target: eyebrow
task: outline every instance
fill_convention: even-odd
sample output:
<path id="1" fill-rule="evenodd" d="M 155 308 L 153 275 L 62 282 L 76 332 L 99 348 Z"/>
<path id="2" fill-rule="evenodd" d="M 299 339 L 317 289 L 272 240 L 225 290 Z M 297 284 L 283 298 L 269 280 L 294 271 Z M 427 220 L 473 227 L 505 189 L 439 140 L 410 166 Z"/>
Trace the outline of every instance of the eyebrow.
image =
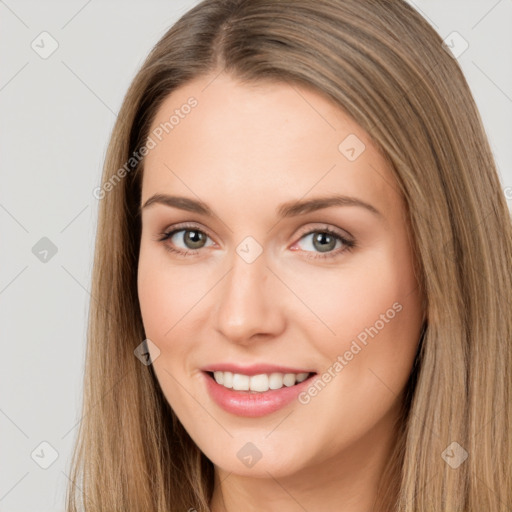
<path id="1" fill-rule="evenodd" d="M 383 218 L 383 214 L 372 205 L 360 199 L 354 197 L 343 195 L 332 195 L 324 197 L 320 197 L 304 200 L 294 200 L 283 203 L 276 210 L 276 214 L 281 218 L 287 218 L 302 215 L 326 208 L 336 206 L 355 206 L 363 208 L 369 211 L 378 217 Z M 212 209 L 204 202 L 182 196 L 176 196 L 164 194 L 154 194 L 142 206 L 141 211 L 153 205 L 158 204 L 176 208 L 210 217 L 214 217 L 215 215 Z"/>

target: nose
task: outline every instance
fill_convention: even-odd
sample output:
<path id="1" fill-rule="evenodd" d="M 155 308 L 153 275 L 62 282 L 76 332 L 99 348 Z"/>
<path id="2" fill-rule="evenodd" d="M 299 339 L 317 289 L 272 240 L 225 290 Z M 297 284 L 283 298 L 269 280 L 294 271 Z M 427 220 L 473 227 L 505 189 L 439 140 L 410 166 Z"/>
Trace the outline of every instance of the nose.
<path id="1" fill-rule="evenodd" d="M 235 343 L 242 344 L 254 343 L 255 339 L 263 336 L 267 340 L 279 335 L 284 330 L 286 322 L 285 313 L 281 296 L 284 291 L 280 282 L 267 267 L 267 261 L 264 251 L 256 260 L 249 263 L 235 252 L 231 261 L 231 268 L 219 284 L 219 294 L 215 297 L 216 301 L 214 320 L 216 330 L 225 338 Z"/>

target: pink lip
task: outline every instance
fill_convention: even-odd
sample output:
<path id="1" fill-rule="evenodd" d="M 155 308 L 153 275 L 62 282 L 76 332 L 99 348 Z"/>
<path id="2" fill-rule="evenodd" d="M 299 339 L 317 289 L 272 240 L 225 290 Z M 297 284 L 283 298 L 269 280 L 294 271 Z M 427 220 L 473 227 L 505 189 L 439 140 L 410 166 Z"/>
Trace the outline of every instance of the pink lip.
<path id="1" fill-rule="evenodd" d="M 292 386 L 264 392 L 244 391 L 236 391 L 225 387 L 219 384 L 205 371 L 201 372 L 204 377 L 207 390 L 210 396 L 215 403 L 227 412 L 238 416 L 249 417 L 260 417 L 277 411 L 294 401 L 301 392 L 310 385 L 312 380 L 316 374 L 309 377 L 305 380 Z M 254 371 L 251 375 L 262 373 L 272 373 L 272 371 Z M 302 373 L 297 371 L 288 372 L 281 373 Z M 239 371 L 234 373 L 245 373 L 247 369 L 243 372 Z"/>
<path id="2" fill-rule="evenodd" d="M 289 373 L 299 374 L 297 373 L 312 373 L 316 370 L 308 369 L 303 369 L 293 368 L 275 365 L 261 364 L 256 364 L 248 366 L 242 366 L 230 363 L 220 363 L 211 365 L 201 368 L 203 372 L 225 371 L 242 374 L 250 376 L 261 374 L 282 373 L 284 374 Z"/>

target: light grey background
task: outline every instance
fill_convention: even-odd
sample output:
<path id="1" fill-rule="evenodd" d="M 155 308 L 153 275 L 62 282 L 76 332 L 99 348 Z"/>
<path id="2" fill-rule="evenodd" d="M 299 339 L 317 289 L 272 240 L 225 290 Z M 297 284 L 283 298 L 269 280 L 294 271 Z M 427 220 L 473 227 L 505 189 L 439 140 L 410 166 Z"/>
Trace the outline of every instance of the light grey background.
<path id="1" fill-rule="evenodd" d="M 81 389 L 94 236 L 98 202 L 91 193 L 99 183 L 108 139 L 125 92 L 149 50 L 182 13 L 198 2 L 189 0 L 123 2 L 111 0 L 33 1 L 0 0 L 1 71 L 0 76 L 1 161 L 2 184 L 0 190 L 0 326 L 2 354 L 0 361 L 0 512 L 63 511 L 70 457 L 80 417 Z M 480 110 L 500 172 L 505 195 L 512 207 L 512 0 L 410 0 L 442 36 L 452 41 L 459 52 L 465 39 L 470 46 L 458 57 Z M 54 39 L 59 47 L 45 59 L 40 55 L 51 50 Z M 52 252 L 44 238 L 50 239 L 57 253 Z"/>

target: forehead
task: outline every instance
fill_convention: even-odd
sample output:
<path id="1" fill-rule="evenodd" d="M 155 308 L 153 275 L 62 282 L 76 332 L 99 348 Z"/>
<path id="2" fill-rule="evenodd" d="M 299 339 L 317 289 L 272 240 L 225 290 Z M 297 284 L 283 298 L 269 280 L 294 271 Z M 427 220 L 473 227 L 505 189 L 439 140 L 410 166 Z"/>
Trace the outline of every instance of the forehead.
<path id="1" fill-rule="evenodd" d="M 308 193 L 337 192 L 358 195 L 382 205 L 388 200 L 396 201 L 397 190 L 393 185 L 393 177 L 387 163 L 364 130 L 330 99 L 317 91 L 294 84 L 280 82 L 242 83 L 226 75 L 200 78 L 186 84 L 169 95 L 158 110 L 150 130 L 150 136 L 155 144 L 145 158 L 142 203 L 153 193 L 174 191 L 208 197 L 211 192 L 222 190 L 227 201 L 239 197 L 241 207 L 247 199 L 277 198 L 284 200 L 301 197 Z"/>

